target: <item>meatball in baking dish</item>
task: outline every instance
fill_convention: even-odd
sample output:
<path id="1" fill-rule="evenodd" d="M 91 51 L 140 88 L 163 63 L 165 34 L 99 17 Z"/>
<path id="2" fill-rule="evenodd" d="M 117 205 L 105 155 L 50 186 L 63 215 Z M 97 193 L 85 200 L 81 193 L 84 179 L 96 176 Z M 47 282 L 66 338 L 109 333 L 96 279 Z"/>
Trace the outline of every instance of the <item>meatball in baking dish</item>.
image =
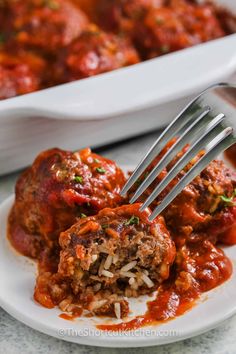
<path id="1" fill-rule="evenodd" d="M 211 40 L 222 37 L 226 34 L 217 16 L 215 8 L 209 4 L 201 4 L 196 2 L 183 0 L 171 0 L 168 5 L 155 9 L 150 9 L 146 14 L 142 22 L 136 22 L 134 28 L 134 40 L 137 46 L 143 54 L 143 57 L 147 59 L 169 53 Z"/>
<path id="2" fill-rule="evenodd" d="M 102 13 L 107 12 L 106 21 L 101 15 L 101 27 L 105 23 L 104 27 L 117 32 L 122 32 L 130 37 L 141 54 L 142 59 L 148 59 L 185 48 L 226 35 L 226 33 L 218 17 L 218 13 L 216 7 L 210 4 L 204 4 L 196 1 L 184 0 L 165 0 L 161 1 L 147 0 L 149 1 L 141 0 L 137 1 L 119 0 L 116 1 L 104 0 Z"/>
<path id="3" fill-rule="evenodd" d="M 128 312 L 128 304 L 124 297 L 135 297 L 155 291 L 161 282 L 169 277 L 169 269 L 175 258 L 175 247 L 165 226 L 164 220 L 161 216 L 153 222 L 148 222 L 149 210 L 139 212 L 140 204 L 124 205 L 115 209 L 105 208 L 96 215 L 81 219 L 68 230 L 61 233 L 59 242 L 61 247 L 60 259 L 57 276 L 63 282 L 63 290 L 67 286 L 67 294 L 60 302 L 59 306 L 63 310 L 72 309 L 71 304 L 82 306 L 86 303 L 86 309 L 97 315 L 102 315 L 122 317 L 126 316 Z M 39 278 L 36 287 L 36 300 L 40 301 L 42 292 L 39 285 L 43 283 L 44 273 Z M 47 288 L 54 303 L 59 302 L 53 291 L 54 287 L 49 285 Z M 54 277 L 51 282 L 56 282 Z"/>
<path id="4" fill-rule="evenodd" d="M 25 171 L 17 181 L 15 202 L 10 215 L 9 224 L 9 236 L 16 249 L 19 249 L 23 254 L 33 257 L 38 257 L 41 250 L 45 245 L 50 248 L 58 245 L 58 239 L 60 232 L 65 230 L 75 222 L 77 218 L 95 214 L 105 207 L 115 207 L 122 203 L 123 199 L 118 195 L 125 181 L 125 177 L 121 169 L 112 161 L 96 154 L 92 153 L 90 149 L 85 149 L 79 152 L 64 151 L 56 148 L 40 153 L 30 168 Z"/>
<path id="5" fill-rule="evenodd" d="M 67 45 L 85 29 L 89 22 L 85 13 L 81 10 L 70 0 L 16 0 L 8 3 L 8 6 L 10 29 L 9 28 L 10 39 L 17 45 L 38 50 L 42 50 L 46 53 L 51 54 L 56 54 L 56 51 L 62 47 Z"/>
<path id="6" fill-rule="evenodd" d="M 106 30 L 111 31 L 119 32 L 120 31 L 127 33 L 132 31 L 135 21 L 142 21 L 146 13 L 149 9 L 153 9 L 158 8 L 164 4 L 166 0 L 100 0 L 99 4 L 95 5 L 96 10 L 97 14 L 97 19 L 100 26 Z"/>
<path id="7" fill-rule="evenodd" d="M 57 77 L 64 77 L 64 81 L 71 81 L 88 77 L 138 63 L 140 60 L 137 52 L 128 39 L 123 38 L 111 33 L 104 32 L 94 25 L 90 25 L 89 29 L 85 31 L 65 49 L 57 65 L 58 69 Z"/>
<path id="8" fill-rule="evenodd" d="M 35 54 L 23 52 L 7 54 L 6 51 L 0 51 L 0 99 L 4 99 L 14 97 L 14 96 L 28 93 L 41 89 L 45 78 L 44 76 L 44 72 L 46 65 L 45 60 Z"/>

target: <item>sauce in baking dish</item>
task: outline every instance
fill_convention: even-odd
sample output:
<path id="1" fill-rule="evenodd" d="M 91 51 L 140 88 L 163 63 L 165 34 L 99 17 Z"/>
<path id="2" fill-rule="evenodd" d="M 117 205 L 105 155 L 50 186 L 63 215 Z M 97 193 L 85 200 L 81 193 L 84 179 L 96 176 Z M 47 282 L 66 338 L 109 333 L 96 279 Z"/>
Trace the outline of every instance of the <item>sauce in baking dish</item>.
<path id="1" fill-rule="evenodd" d="M 0 99 L 8 98 L 64 83 L 88 77 L 113 70 L 204 42 L 225 36 L 236 31 L 236 18 L 228 12 L 215 6 L 209 2 L 201 3 L 191 0 L 85 0 L 22 0 L 6 1 L 0 2 Z"/>

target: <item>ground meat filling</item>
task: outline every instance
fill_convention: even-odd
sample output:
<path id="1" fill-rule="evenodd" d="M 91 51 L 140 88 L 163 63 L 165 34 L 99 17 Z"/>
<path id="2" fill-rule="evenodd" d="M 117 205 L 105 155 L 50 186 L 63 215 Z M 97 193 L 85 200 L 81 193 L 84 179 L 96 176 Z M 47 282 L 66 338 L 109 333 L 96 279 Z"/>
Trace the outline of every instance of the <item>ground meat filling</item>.
<path id="1" fill-rule="evenodd" d="M 166 229 L 162 216 L 151 223 L 148 220 L 149 211 L 139 213 L 139 204 L 119 207 L 115 209 L 103 209 L 98 215 L 80 220 L 67 231 L 61 233 L 60 238 L 61 250 L 58 274 L 66 282 L 70 284 L 72 296 L 77 299 L 77 303 L 87 303 L 86 309 L 95 314 L 122 317 L 128 313 L 128 305 L 124 297 L 135 297 L 152 292 L 169 276 L 169 270 L 175 256 L 175 247 Z M 63 304 L 58 304 L 67 312 L 65 298 Z"/>

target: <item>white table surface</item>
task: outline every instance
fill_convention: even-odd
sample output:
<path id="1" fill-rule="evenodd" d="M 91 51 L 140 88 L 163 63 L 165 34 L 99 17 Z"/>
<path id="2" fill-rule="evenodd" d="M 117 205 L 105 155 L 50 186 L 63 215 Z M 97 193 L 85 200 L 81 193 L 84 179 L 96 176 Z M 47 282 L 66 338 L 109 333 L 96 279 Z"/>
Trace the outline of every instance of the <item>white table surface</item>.
<path id="1" fill-rule="evenodd" d="M 236 316 L 228 320 L 216 329 L 200 336 L 173 344 L 157 347 L 133 349 L 108 349 L 85 346 L 69 343 L 48 336 L 40 333 L 26 326 L 13 318 L 0 308 L 0 354 L 29 354 L 47 354 L 51 353 L 62 354 L 76 353 L 77 354 L 120 354 L 124 352 L 127 354 L 183 354 L 236 354 Z M 120 164 L 136 164 L 157 136 L 158 132 L 156 133 L 124 143 L 109 148 L 101 152 L 101 154 L 115 160 Z M 0 202 L 14 192 L 14 185 L 19 173 L 16 173 L 0 178 Z"/>

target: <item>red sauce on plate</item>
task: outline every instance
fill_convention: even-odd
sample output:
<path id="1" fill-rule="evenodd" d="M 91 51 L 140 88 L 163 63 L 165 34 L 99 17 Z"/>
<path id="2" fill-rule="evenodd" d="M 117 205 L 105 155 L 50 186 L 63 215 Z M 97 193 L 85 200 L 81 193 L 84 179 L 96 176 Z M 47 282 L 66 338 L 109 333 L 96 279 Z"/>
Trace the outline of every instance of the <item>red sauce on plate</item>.
<path id="1" fill-rule="evenodd" d="M 235 168 L 236 166 L 236 144 L 234 144 L 234 145 L 230 147 L 230 148 L 225 151 L 225 155 L 226 157 Z"/>
<path id="2" fill-rule="evenodd" d="M 203 292 L 207 291 L 221 284 L 231 276 L 232 272 L 232 265 L 230 260 L 225 256 L 223 252 L 215 247 L 209 242 L 206 246 L 206 252 L 204 251 L 202 255 L 197 251 L 193 250 L 192 258 L 187 259 L 181 264 L 179 269 L 172 273 L 172 278 L 162 285 L 158 290 L 157 296 L 154 300 L 147 303 L 147 311 L 143 316 L 139 316 L 127 322 L 123 322 L 119 324 L 98 325 L 97 328 L 103 330 L 110 330 L 114 331 L 125 330 L 134 330 L 146 325 L 161 323 L 172 319 L 183 314 L 194 306 L 197 300 Z M 188 274 L 195 274 L 194 281 L 191 282 L 188 289 L 183 288 L 177 283 L 181 281 L 181 274 L 186 268 L 190 268 L 191 265 L 193 268 Z M 196 261 L 194 266 L 193 266 L 192 259 Z M 183 286 L 185 287 L 187 283 L 183 281 Z"/>
<path id="3" fill-rule="evenodd" d="M 61 318 L 67 320 L 72 321 L 77 318 L 81 316 L 83 311 L 83 309 L 81 308 L 77 308 L 79 309 L 74 310 L 72 314 L 63 313 L 58 316 Z"/>

